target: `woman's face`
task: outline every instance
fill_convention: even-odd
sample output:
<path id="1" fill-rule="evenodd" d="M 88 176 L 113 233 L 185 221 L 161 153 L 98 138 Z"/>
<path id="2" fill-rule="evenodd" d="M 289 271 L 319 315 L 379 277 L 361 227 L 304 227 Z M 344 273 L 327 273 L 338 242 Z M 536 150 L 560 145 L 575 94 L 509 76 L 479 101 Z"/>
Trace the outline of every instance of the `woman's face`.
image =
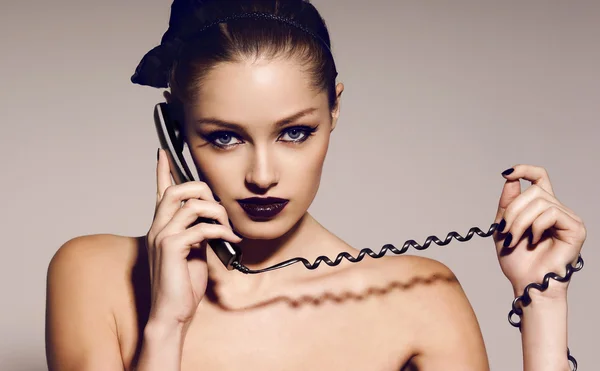
<path id="1" fill-rule="evenodd" d="M 272 239 L 280 237 L 291 229 L 305 213 L 316 195 L 331 133 L 337 120 L 338 110 L 331 112 L 325 91 L 318 91 L 312 86 L 310 78 L 294 60 L 277 59 L 252 62 L 223 63 L 216 66 L 204 79 L 197 100 L 185 108 L 185 128 L 192 157 L 204 180 L 220 200 L 237 232 L 248 239 Z M 337 88 L 339 97 L 342 87 L 341 83 Z"/>

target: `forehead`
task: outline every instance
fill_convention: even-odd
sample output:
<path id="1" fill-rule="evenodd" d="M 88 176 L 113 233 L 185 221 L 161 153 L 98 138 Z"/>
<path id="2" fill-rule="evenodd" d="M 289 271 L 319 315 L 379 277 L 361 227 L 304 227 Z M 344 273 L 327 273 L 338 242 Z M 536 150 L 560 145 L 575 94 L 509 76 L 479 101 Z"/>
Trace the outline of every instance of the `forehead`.
<path id="1" fill-rule="evenodd" d="M 274 122 L 281 118 L 305 109 L 309 107 L 315 107 L 319 111 L 328 110 L 326 93 L 314 87 L 311 77 L 299 64 L 290 59 L 259 60 L 255 61 L 230 62 L 217 64 L 206 76 L 201 85 L 197 100 L 192 104 L 191 111 L 193 116 L 215 117 L 236 122 Z"/>

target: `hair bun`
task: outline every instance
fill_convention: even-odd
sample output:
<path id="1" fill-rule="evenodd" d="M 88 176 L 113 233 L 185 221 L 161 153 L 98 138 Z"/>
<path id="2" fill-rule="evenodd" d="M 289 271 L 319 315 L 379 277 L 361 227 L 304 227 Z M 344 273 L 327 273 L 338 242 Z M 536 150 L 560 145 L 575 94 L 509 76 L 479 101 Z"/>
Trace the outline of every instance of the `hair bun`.
<path id="1" fill-rule="evenodd" d="M 160 88 L 167 88 L 168 86 L 170 72 L 174 62 L 180 51 L 183 44 L 183 39 L 196 31 L 210 21 L 211 17 L 209 17 L 205 8 L 206 3 L 215 2 L 214 0 L 174 0 L 171 6 L 171 9 L 168 29 L 161 38 L 161 43 L 145 54 L 139 63 L 134 73 L 131 77 L 131 82 L 137 84 Z M 221 3 L 228 3 L 224 1 Z"/>

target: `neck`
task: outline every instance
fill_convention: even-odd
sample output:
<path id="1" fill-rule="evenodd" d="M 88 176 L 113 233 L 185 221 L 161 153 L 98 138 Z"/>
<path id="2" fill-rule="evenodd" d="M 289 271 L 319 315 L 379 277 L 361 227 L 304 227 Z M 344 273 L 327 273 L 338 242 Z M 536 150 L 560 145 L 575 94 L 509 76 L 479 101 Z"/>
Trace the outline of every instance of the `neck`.
<path id="1" fill-rule="evenodd" d="M 262 269 L 289 259 L 300 257 L 305 258 L 312 262 L 324 252 L 319 248 L 330 233 L 323 227 L 307 212 L 296 224 L 292 229 L 279 238 L 271 240 L 244 240 L 239 245 L 243 252 L 242 263 L 250 269 Z M 299 269 L 306 270 L 302 263 L 294 263 L 295 268 L 285 268 L 258 274 L 244 274 L 238 271 L 228 271 L 212 251 L 208 247 L 207 256 L 207 261 L 209 272 L 209 280 L 220 287 L 220 291 L 225 290 L 240 293 L 248 292 L 269 291 L 276 285 L 287 283 L 299 278 Z"/>

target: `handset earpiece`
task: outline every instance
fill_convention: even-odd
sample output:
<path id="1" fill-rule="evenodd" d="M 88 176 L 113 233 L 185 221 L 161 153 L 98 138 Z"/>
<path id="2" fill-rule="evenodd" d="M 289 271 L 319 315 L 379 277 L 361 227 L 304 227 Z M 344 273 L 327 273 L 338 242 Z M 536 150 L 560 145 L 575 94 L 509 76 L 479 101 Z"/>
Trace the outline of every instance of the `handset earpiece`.
<path id="1" fill-rule="evenodd" d="M 181 184 L 195 179 L 187 164 L 183 155 L 184 143 L 183 136 L 178 134 L 178 129 L 174 121 L 171 117 L 169 107 L 167 103 L 159 103 L 155 105 L 154 114 L 154 120 L 160 144 L 167 154 L 169 161 L 172 176 L 176 184 Z M 241 249 L 236 245 L 221 239 L 208 240 L 209 245 L 217 256 L 228 270 L 233 270 L 235 264 L 239 264 L 242 254 Z M 202 222 L 217 224 L 219 223 L 212 219 L 198 218 L 192 225 Z"/>

